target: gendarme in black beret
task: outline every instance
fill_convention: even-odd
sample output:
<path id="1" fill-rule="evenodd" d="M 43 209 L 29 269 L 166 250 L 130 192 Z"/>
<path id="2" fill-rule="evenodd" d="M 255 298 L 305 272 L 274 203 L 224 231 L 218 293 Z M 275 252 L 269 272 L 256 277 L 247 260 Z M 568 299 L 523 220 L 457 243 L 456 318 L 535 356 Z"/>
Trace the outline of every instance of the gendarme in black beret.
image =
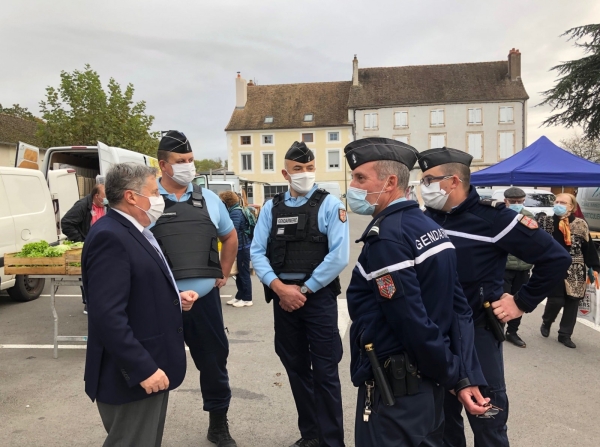
<path id="1" fill-rule="evenodd" d="M 504 192 L 504 196 L 505 198 L 514 199 L 526 198 L 526 193 L 521 189 L 517 187 L 513 187 L 506 189 Z"/>
<path id="2" fill-rule="evenodd" d="M 179 153 L 188 153 L 192 152 L 192 149 L 188 139 L 182 132 L 174 130 L 170 130 L 160 139 L 158 150 L 163 151 Z"/>
<path id="3" fill-rule="evenodd" d="M 295 141 L 285 155 L 285 160 L 292 160 L 301 163 L 307 163 L 315 159 L 314 153 L 308 148 L 304 142 L 299 142 Z"/>
<path id="4" fill-rule="evenodd" d="M 463 164 L 469 167 L 473 158 L 470 154 L 460 150 L 444 147 L 440 148 L 431 149 L 423 151 L 419 155 L 419 165 L 422 171 L 426 171 L 437 166 L 450 163 L 458 163 Z"/>
<path id="5" fill-rule="evenodd" d="M 373 137 L 357 140 L 347 145 L 344 149 L 345 156 L 349 165 L 352 170 L 365 163 L 373 161 L 389 160 L 399 162 L 407 166 L 409 170 L 412 169 L 418 158 L 418 151 L 413 147 L 399 141 L 386 138 L 377 138 Z"/>

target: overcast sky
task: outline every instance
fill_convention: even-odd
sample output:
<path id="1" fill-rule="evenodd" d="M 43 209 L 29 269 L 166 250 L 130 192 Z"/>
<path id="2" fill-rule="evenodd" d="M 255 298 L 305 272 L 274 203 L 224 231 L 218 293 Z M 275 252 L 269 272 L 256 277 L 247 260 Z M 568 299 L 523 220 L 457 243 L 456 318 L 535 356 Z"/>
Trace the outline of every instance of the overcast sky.
<path id="1" fill-rule="evenodd" d="M 283 0 L 158 1 L 108 0 L 2 0 L 0 19 L 0 103 L 5 107 L 17 102 L 37 114 L 47 86 L 58 86 L 60 70 L 82 69 L 87 62 L 99 73 L 104 86 L 112 76 L 122 85 L 133 83 L 136 89 L 135 100 L 146 100 L 148 113 L 156 117 L 153 130 L 180 129 L 188 135 L 197 158 L 227 157 L 224 131 L 235 104 L 235 75 L 240 70 L 243 77 L 265 84 L 351 80 L 352 56 L 357 53 L 360 67 L 415 65 L 505 60 L 510 48 L 519 48 L 522 54 L 522 77 L 529 96 L 528 145 L 543 134 L 557 142 L 572 135 L 573 131 L 560 128 L 538 128 L 550 110 L 534 106 L 541 101 L 539 92 L 551 88 L 557 76 L 548 69 L 562 61 L 581 57 L 581 52 L 559 36 L 567 29 L 580 25 L 600 22 L 600 3 L 596 0 L 413 1 L 391 0 L 318 0 L 290 2 Z"/>

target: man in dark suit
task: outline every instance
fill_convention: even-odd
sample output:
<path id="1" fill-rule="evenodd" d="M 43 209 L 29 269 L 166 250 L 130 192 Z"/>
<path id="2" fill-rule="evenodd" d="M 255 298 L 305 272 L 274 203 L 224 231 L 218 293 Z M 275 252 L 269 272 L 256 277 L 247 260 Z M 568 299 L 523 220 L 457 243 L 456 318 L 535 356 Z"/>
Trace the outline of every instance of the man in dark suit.
<path id="1" fill-rule="evenodd" d="M 88 298 L 89 328 L 85 372 L 85 391 L 92 400 L 96 400 L 104 426 L 108 434 L 103 446 L 161 446 L 168 399 L 168 391 L 177 388 L 184 379 L 186 368 L 186 357 L 183 334 L 182 311 L 189 310 L 198 296 L 195 292 L 179 292 L 159 246 L 147 227 L 161 215 L 164 203 L 158 191 L 155 176 L 155 169 L 140 165 L 126 163 L 113 166 L 106 176 L 106 194 L 111 208 L 105 217 L 92 227 L 86 239 L 82 257 L 83 284 Z"/>

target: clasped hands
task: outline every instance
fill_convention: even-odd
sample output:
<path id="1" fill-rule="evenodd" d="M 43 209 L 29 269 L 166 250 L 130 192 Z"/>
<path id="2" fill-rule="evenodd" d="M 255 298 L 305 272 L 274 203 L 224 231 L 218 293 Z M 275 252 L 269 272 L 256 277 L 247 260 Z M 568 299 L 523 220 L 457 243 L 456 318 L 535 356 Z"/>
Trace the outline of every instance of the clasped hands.
<path id="1" fill-rule="evenodd" d="M 282 309 L 288 312 L 291 312 L 299 309 L 304 306 L 307 298 L 300 290 L 300 286 L 296 285 L 286 285 L 278 279 L 275 279 L 271 285 L 272 290 L 276 293 L 279 298 L 279 304 Z"/>

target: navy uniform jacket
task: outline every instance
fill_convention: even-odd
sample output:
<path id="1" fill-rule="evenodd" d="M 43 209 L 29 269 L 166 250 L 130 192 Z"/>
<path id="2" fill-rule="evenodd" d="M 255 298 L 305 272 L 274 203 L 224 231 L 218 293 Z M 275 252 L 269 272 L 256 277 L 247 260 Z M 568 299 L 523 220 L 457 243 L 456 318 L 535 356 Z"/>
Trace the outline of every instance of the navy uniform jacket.
<path id="1" fill-rule="evenodd" d="M 566 272 L 571 262 L 569 254 L 546 232 L 538 229 L 535 221 L 505 207 L 502 202 L 481 201 L 476 189 L 471 187 L 467 199 L 448 213 L 427 208 L 426 214 L 444 228 L 455 246 L 458 260 L 458 275 L 465 294 L 472 308 L 476 326 L 484 324 L 483 302 L 487 301 L 492 302 L 498 300 L 503 293 L 503 278 L 508 252 L 530 264 L 535 264 L 530 280 L 520 290 L 516 301 L 519 307 L 526 312 L 530 312 L 552 291 L 556 284 L 566 277 Z"/>
<path id="2" fill-rule="evenodd" d="M 389 206 L 374 218 L 360 239 L 364 244 L 347 291 L 348 308 L 352 322 L 350 333 L 351 345 L 351 376 L 355 387 L 372 378 L 371 366 L 364 350 L 365 344 L 373 343 L 381 363 L 390 355 L 406 351 L 416 360 L 419 371 L 425 376 L 450 389 L 454 388 L 458 382 L 468 378 L 472 385 L 486 385 L 474 348 L 474 332 L 471 311 L 457 278 L 455 250 L 450 240 L 439 226 L 425 216 L 414 201 L 403 201 Z M 370 230 L 376 224 L 379 228 L 379 233 Z"/>
<path id="3" fill-rule="evenodd" d="M 170 381 L 169 390 L 173 390 L 182 383 L 186 370 L 186 357 L 183 333 L 183 324 L 179 297 L 166 266 L 150 243 L 131 221 L 112 209 L 105 216 L 93 225 L 86 239 L 82 255 L 82 277 L 88 305 L 88 338 L 85 371 L 85 390 L 90 398 L 106 404 L 119 405 L 153 396 L 146 393 L 139 383 L 149 377 L 159 368 L 164 371 Z"/>

